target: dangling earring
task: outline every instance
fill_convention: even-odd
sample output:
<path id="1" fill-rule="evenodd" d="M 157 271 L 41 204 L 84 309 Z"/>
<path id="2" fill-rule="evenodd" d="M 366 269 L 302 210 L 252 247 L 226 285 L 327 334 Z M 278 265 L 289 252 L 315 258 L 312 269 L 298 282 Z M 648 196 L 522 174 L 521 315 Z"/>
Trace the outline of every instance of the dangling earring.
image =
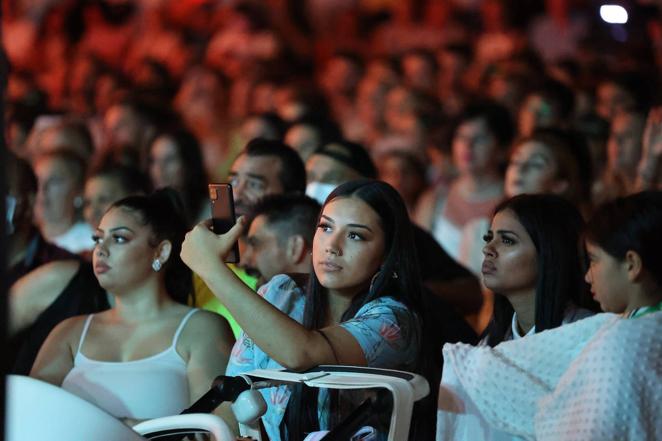
<path id="1" fill-rule="evenodd" d="M 372 291 L 375 282 L 382 272 L 383 271 L 383 267 L 379 267 L 381 268 L 375 273 L 371 279 L 371 281 L 369 287 L 369 291 Z M 397 279 L 398 275 L 396 271 L 394 270 L 391 275 L 392 280 L 393 279 Z"/>
<path id="2" fill-rule="evenodd" d="M 76 209 L 80 209 L 83 205 L 83 197 L 79 196 L 76 196 L 73 200 L 73 204 Z"/>
<path id="3" fill-rule="evenodd" d="M 369 292 L 372 292 L 376 280 L 380 274 L 381 271 L 377 271 L 373 276 L 371 279 L 369 287 Z"/>
<path id="4" fill-rule="evenodd" d="M 159 259 L 154 259 L 151 266 L 152 266 L 152 268 L 155 272 L 159 272 L 161 270 L 162 266 L 162 265 Z"/>

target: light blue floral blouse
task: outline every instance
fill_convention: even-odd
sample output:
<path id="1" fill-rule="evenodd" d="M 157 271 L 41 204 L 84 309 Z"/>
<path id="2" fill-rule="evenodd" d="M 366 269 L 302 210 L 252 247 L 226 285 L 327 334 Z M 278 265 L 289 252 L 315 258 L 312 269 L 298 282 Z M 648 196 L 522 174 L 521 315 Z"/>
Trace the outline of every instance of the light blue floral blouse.
<path id="1" fill-rule="evenodd" d="M 355 317 L 340 325 L 353 335 L 363 350 L 369 367 L 404 370 L 409 371 L 414 369 L 420 345 L 420 324 L 417 316 L 403 304 L 391 297 L 382 297 L 368 303 L 359 309 Z M 259 294 L 284 313 L 302 324 L 305 301 L 304 291 L 288 276 L 283 274 L 276 276 L 258 290 Z M 226 372 L 227 376 L 234 376 L 256 369 L 279 369 L 283 367 L 273 360 L 252 341 L 243 331 L 233 348 Z M 281 440 L 279 428 L 283 418 L 291 392 L 287 385 L 260 390 L 269 408 L 262 418 L 264 426 L 271 441 Z M 320 389 L 319 400 L 319 409 L 320 429 L 328 429 L 328 393 Z"/>

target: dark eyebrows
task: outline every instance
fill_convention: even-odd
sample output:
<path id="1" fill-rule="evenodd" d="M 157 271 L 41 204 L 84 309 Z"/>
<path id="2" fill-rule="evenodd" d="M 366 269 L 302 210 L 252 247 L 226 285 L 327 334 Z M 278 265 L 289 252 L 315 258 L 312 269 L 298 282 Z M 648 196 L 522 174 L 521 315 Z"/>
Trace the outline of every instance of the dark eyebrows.
<path id="1" fill-rule="evenodd" d="M 132 233 L 134 233 L 134 231 L 133 230 L 129 228 L 124 226 L 119 226 L 121 227 L 116 227 L 109 230 L 110 233 L 115 232 L 119 230 L 127 230 Z M 99 233 L 103 234 L 104 232 L 105 231 L 97 227 L 96 232 Z"/>
<path id="2" fill-rule="evenodd" d="M 347 226 L 355 228 L 359 228 L 364 229 L 368 231 L 373 232 L 371 228 L 366 225 L 362 224 L 350 223 L 351 224 L 347 224 Z M 323 214 L 322 213 L 321 217 L 331 223 L 335 223 L 333 219 Z"/>
<path id="3" fill-rule="evenodd" d="M 518 234 L 512 231 L 508 230 L 497 230 L 496 233 L 500 235 L 506 234 L 510 234 L 516 236 L 514 237 L 519 237 Z"/>
<path id="4" fill-rule="evenodd" d="M 368 225 L 358 224 L 348 224 L 349 227 L 365 229 L 368 231 L 372 232 L 372 229 L 367 226 Z"/>

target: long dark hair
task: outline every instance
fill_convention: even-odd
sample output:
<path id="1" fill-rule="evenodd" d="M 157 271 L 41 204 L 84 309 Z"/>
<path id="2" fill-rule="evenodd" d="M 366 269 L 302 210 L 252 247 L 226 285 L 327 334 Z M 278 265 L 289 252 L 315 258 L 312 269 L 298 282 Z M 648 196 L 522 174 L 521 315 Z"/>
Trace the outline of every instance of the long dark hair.
<path id="1" fill-rule="evenodd" d="M 531 238 L 536 250 L 537 272 L 537 280 L 535 294 L 535 331 L 539 332 L 560 326 L 562 322 L 566 308 L 570 305 L 595 309 L 590 300 L 589 290 L 583 276 L 586 268 L 586 259 L 582 250 L 581 237 L 584 222 L 577 208 L 567 200 L 559 196 L 548 194 L 539 194 L 535 195 L 523 194 L 503 201 L 494 210 L 494 215 L 508 209 L 514 213 Z M 488 345 L 494 346 L 502 341 L 511 326 L 514 310 L 506 298 L 496 293 L 492 319 L 488 327 Z"/>
<path id="2" fill-rule="evenodd" d="M 405 304 L 414 311 L 419 311 L 422 292 L 420 273 L 413 240 L 413 232 L 404 202 L 395 189 L 385 182 L 363 179 L 345 183 L 336 188 L 327 198 L 322 209 L 332 201 L 338 198 L 353 197 L 358 198 L 367 204 L 378 214 L 385 239 L 385 253 L 382 266 L 367 290 L 356 295 L 348 308 L 341 317 L 342 322 L 354 317 L 362 306 L 380 297 L 389 296 Z M 289 438 L 293 440 L 303 439 L 306 433 L 318 429 L 317 406 L 317 389 L 296 386 L 289 401 L 286 417 L 286 422 Z M 318 329 L 325 326 L 328 302 L 326 289 L 321 285 L 315 273 L 311 271 L 307 290 L 303 324 L 308 329 Z M 332 394 L 331 408 L 334 409 L 335 396 Z M 395 272 L 397 278 L 392 277 Z"/>
<path id="3" fill-rule="evenodd" d="M 184 212 L 184 207 L 178 192 L 170 188 L 165 188 L 148 195 L 137 195 L 124 198 L 112 204 L 110 208 L 124 208 L 138 214 L 143 224 L 149 226 L 153 233 L 149 244 L 156 247 L 162 240 L 169 240 L 172 245 L 170 256 L 163 267 L 166 289 L 171 298 L 179 303 L 186 304 L 193 291 L 191 270 L 184 264 L 180 257 L 181 246 L 188 228 Z"/>
<path id="4" fill-rule="evenodd" d="M 187 219 L 189 225 L 195 224 L 204 204 L 209 200 L 207 198 L 208 192 L 207 188 L 208 180 L 199 143 L 197 139 L 193 133 L 181 127 L 176 127 L 160 132 L 153 140 L 149 150 L 159 138 L 170 138 L 173 142 L 176 148 L 178 156 L 184 167 L 183 186 L 181 190 L 181 196 Z"/>

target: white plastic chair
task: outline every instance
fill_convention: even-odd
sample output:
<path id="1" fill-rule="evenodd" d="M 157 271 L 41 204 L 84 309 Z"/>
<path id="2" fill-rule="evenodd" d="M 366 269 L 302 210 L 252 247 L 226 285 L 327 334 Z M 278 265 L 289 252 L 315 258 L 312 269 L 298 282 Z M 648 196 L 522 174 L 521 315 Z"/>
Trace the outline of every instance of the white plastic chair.
<path id="1" fill-rule="evenodd" d="M 358 389 L 381 388 L 387 389 L 393 397 L 393 408 L 387 441 L 405 441 L 408 437 L 414 403 L 428 395 L 430 390 L 427 380 L 422 376 L 408 372 L 392 370 L 349 366 L 332 366 L 322 365 L 303 373 L 295 373 L 282 370 L 254 370 L 244 374 L 253 380 L 253 389 L 257 389 L 285 383 L 303 383 L 310 387 L 337 389 Z M 262 440 L 256 421 L 249 423 L 240 423 L 240 433 L 244 436 L 250 436 L 259 441 Z"/>
<path id="2" fill-rule="evenodd" d="M 96 406 L 61 388 L 27 376 L 7 375 L 7 386 L 6 441 L 64 440 L 69 441 L 144 441 L 150 439 L 157 440 L 167 435 L 207 432 L 212 435 L 214 441 L 231 441 L 235 439 L 225 422 L 217 416 L 210 414 L 189 414 L 164 417 L 146 421 L 136 425 L 133 430 L 116 418 Z"/>
<path id="3" fill-rule="evenodd" d="M 50 440 L 85 441 L 95 440 L 114 441 L 140 441 L 145 439 L 114 417 L 79 397 L 51 384 L 25 376 L 7 375 L 6 441 L 27 441 Z"/>
<path id="4" fill-rule="evenodd" d="M 212 435 L 214 441 L 232 441 L 236 439 L 225 422 L 220 418 L 212 414 L 182 414 L 154 419 L 143 422 L 133 426 L 133 430 L 143 435 L 146 439 L 157 440 L 161 437 L 178 434 L 185 435 L 194 432 L 204 432 Z"/>

